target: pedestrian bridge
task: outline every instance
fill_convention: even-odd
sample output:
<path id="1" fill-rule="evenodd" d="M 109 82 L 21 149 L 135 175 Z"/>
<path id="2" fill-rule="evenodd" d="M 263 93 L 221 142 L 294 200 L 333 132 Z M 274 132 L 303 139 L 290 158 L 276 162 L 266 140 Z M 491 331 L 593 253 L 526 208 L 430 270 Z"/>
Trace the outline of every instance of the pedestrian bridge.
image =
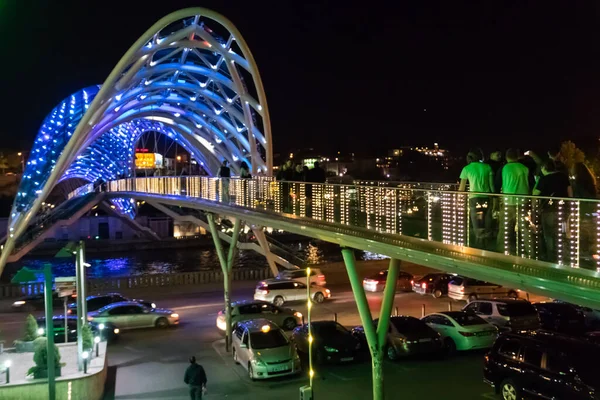
<path id="1" fill-rule="evenodd" d="M 71 95 L 54 108 L 45 119 L 31 149 L 10 217 L 7 236 L 0 257 L 0 273 L 15 254 L 23 254 L 36 245 L 54 227 L 71 223 L 97 204 L 115 212 L 135 226 L 136 200 L 145 200 L 168 215 L 201 224 L 206 213 L 238 219 L 262 232 L 261 227 L 271 227 L 335 243 L 341 246 L 366 250 L 487 281 L 600 309 L 599 247 L 600 243 L 600 202 L 587 200 L 484 195 L 479 197 L 456 191 L 452 185 L 378 182 L 355 182 L 351 184 L 313 184 L 302 182 L 277 182 L 267 177 L 225 180 L 214 178 L 222 161 L 229 161 L 234 175 L 239 174 L 241 162 L 246 162 L 254 176 L 273 175 L 270 117 L 266 97 L 256 62 L 240 32 L 226 18 L 208 9 L 192 8 L 174 12 L 158 21 L 129 48 L 102 85 L 90 86 Z M 135 157 L 138 140 L 148 132 L 164 135 L 178 145 L 207 176 L 136 178 Z M 64 203 L 46 213 L 42 206 L 64 181 L 76 188 Z M 263 234 L 260 247 L 268 254 L 266 240 Z M 156 238 L 151 231 L 138 227 L 147 236 Z M 161 167 L 152 163 L 152 174 Z M 272 270 L 275 261 L 267 255 Z"/>
<path id="2" fill-rule="evenodd" d="M 80 204 L 83 197 L 89 204 L 108 200 L 122 208 L 121 212 L 126 216 L 137 200 L 179 209 L 181 214 L 190 213 L 194 210 L 244 221 L 249 226 L 278 229 L 360 250 L 365 250 L 477 279 L 489 281 L 528 292 L 600 308 L 600 274 L 596 271 L 598 260 L 596 253 L 600 232 L 597 209 L 600 205 L 596 202 L 571 199 L 554 199 L 561 222 L 554 233 L 558 246 L 554 262 L 541 261 L 544 239 L 538 228 L 540 217 L 538 211 L 544 198 L 526 196 L 511 198 L 504 196 L 498 198 L 498 223 L 506 223 L 502 217 L 513 204 L 517 204 L 517 228 L 509 232 L 501 227 L 489 231 L 484 250 L 473 246 L 480 244 L 472 230 L 468 193 L 454 191 L 447 185 L 374 182 L 368 185 L 352 184 L 312 184 L 301 182 L 283 182 L 265 178 L 224 180 L 216 178 L 189 176 L 121 179 L 112 181 L 95 189 L 90 183 L 71 193 L 69 202 Z"/>

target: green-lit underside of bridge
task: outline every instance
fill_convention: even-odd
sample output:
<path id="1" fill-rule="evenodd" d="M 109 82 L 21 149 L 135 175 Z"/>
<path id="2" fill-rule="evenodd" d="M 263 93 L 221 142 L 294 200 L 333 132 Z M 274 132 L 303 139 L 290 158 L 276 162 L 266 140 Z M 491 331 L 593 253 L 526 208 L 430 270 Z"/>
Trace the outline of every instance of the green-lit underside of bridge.
<path id="1" fill-rule="evenodd" d="M 247 223 L 271 227 L 337 244 L 344 247 L 366 250 L 441 270 L 495 283 L 529 292 L 600 309 L 600 277 L 597 272 L 557 265 L 530 259 L 506 255 L 454 245 L 449 245 L 401 235 L 379 233 L 369 229 L 354 226 L 342 225 L 281 213 L 245 208 L 191 197 L 150 194 L 137 192 L 112 192 L 104 194 L 109 197 L 132 198 L 200 210 L 241 219 Z"/>

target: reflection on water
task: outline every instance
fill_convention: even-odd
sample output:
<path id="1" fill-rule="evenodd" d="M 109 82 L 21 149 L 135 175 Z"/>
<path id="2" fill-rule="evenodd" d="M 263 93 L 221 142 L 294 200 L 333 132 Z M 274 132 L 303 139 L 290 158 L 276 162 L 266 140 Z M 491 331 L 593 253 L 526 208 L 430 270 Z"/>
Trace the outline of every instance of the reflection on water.
<path id="1" fill-rule="evenodd" d="M 88 276 L 95 278 L 185 272 L 220 269 L 217 255 L 214 248 L 194 249 L 167 249 L 136 251 L 121 253 L 89 254 L 86 261 L 91 265 L 87 270 Z M 299 242 L 288 243 L 287 246 L 310 264 L 321 264 L 327 262 L 342 261 L 339 245 L 318 241 L 303 241 Z M 74 264 L 74 259 L 64 258 L 25 258 L 16 263 L 8 264 L 2 278 L 2 282 L 7 282 L 21 267 L 26 266 L 33 269 L 41 269 L 45 263 L 52 263 L 54 276 L 71 276 L 75 275 Z M 234 268 L 268 268 L 265 257 L 255 252 L 247 250 L 240 250 L 234 260 Z M 385 257 L 367 251 L 356 251 L 356 259 L 371 260 L 377 260 Z"/>

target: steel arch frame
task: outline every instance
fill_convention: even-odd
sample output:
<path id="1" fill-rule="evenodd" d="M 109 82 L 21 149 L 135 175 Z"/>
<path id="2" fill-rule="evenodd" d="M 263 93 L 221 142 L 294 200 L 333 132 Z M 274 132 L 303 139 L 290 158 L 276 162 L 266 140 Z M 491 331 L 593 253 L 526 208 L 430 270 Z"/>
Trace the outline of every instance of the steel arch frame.
<path id="1" fill-rule="evenodd" d="M 142 121 L 150 122 L 183 143 L 192 156 L 205 164 L 210 172 L 215 173 L 221 160 L 231 161 L 235 172 L 238 168 L 234 161 L 247 161 L 253 173 L 272 174 L 272 141 L 269 112 L 263 85 L 254 57 L 240 32 L 227 18 L 216 12 L 203 8 L 188 8 L 171 13 L 155 23 L 132 45 L 115 66 L 102 86 L 85 89 L 71 96 L 72 102 L 69 110 L 67 98 L 47 118 L 34 145 L 22 182 L 10 216 L 7 239 L 0 257 L 0 274 L 17 238 L 22 235 L 55 184 L 71 176 L 92 180 L 101 176 L 114 180 L 116 172 L 130 176 L 134 155 L 131 150 L 133 137 L 118 137 L 124 126 L 130 128 Z M 124 151 L 114 158 L 98 141 L 114 140 L 113 149 L 122 139 Z M 49 159 L 37 163 L 35 146 L 42 146 Z M 251 78 L 258 99 L 250 95 L 242 70 Z M 206 23 L 219 25 L 229 36 L 223 40 Z M 74 116 L 76 94 L 85 100 L 85 106 Z M 67 127 L 56 122 L 67 109 L 71 112 L 64 119 L 72 122 Z M 47 136 L 52 136 L 46 144 L 42 143 Z M 60 137 L 57 143 L 53 131 Z"/>

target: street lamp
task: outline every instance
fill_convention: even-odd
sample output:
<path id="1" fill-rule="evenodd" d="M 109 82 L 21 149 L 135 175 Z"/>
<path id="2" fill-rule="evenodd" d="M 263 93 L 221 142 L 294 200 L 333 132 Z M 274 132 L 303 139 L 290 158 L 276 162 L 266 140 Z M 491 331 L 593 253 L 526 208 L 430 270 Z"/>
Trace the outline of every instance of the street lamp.
<path id="1" fill-rule="evenodd" d="M 38 336 L 43 336 L 44 334 L 44 329 L 42 328 L 38 328 L 37 332 Z"/>
<path id="2" fill-rule="evenodd" d="M 99 355 L 99 348 L 100 338 L 101 337 L 97 336 L 94 338 L 94 342 L 96 346 L 96 357 L 100 356 Z"/>
<path id="3" fill-rule="evenodd" d="M 6 360 L 4 363 L 6 378 L 6 382 L 4 383 L 9 384 L 10 382 L 10 367 L 12 364 L 11 360 Z"/>
<path id="4" fill-rule="evenodd" d="M 83 363 L 83 373 L 86 374 L 87 374 L 87 370 L 89 354 L 87 351 L 85 351 L 82 353 Z"/>

